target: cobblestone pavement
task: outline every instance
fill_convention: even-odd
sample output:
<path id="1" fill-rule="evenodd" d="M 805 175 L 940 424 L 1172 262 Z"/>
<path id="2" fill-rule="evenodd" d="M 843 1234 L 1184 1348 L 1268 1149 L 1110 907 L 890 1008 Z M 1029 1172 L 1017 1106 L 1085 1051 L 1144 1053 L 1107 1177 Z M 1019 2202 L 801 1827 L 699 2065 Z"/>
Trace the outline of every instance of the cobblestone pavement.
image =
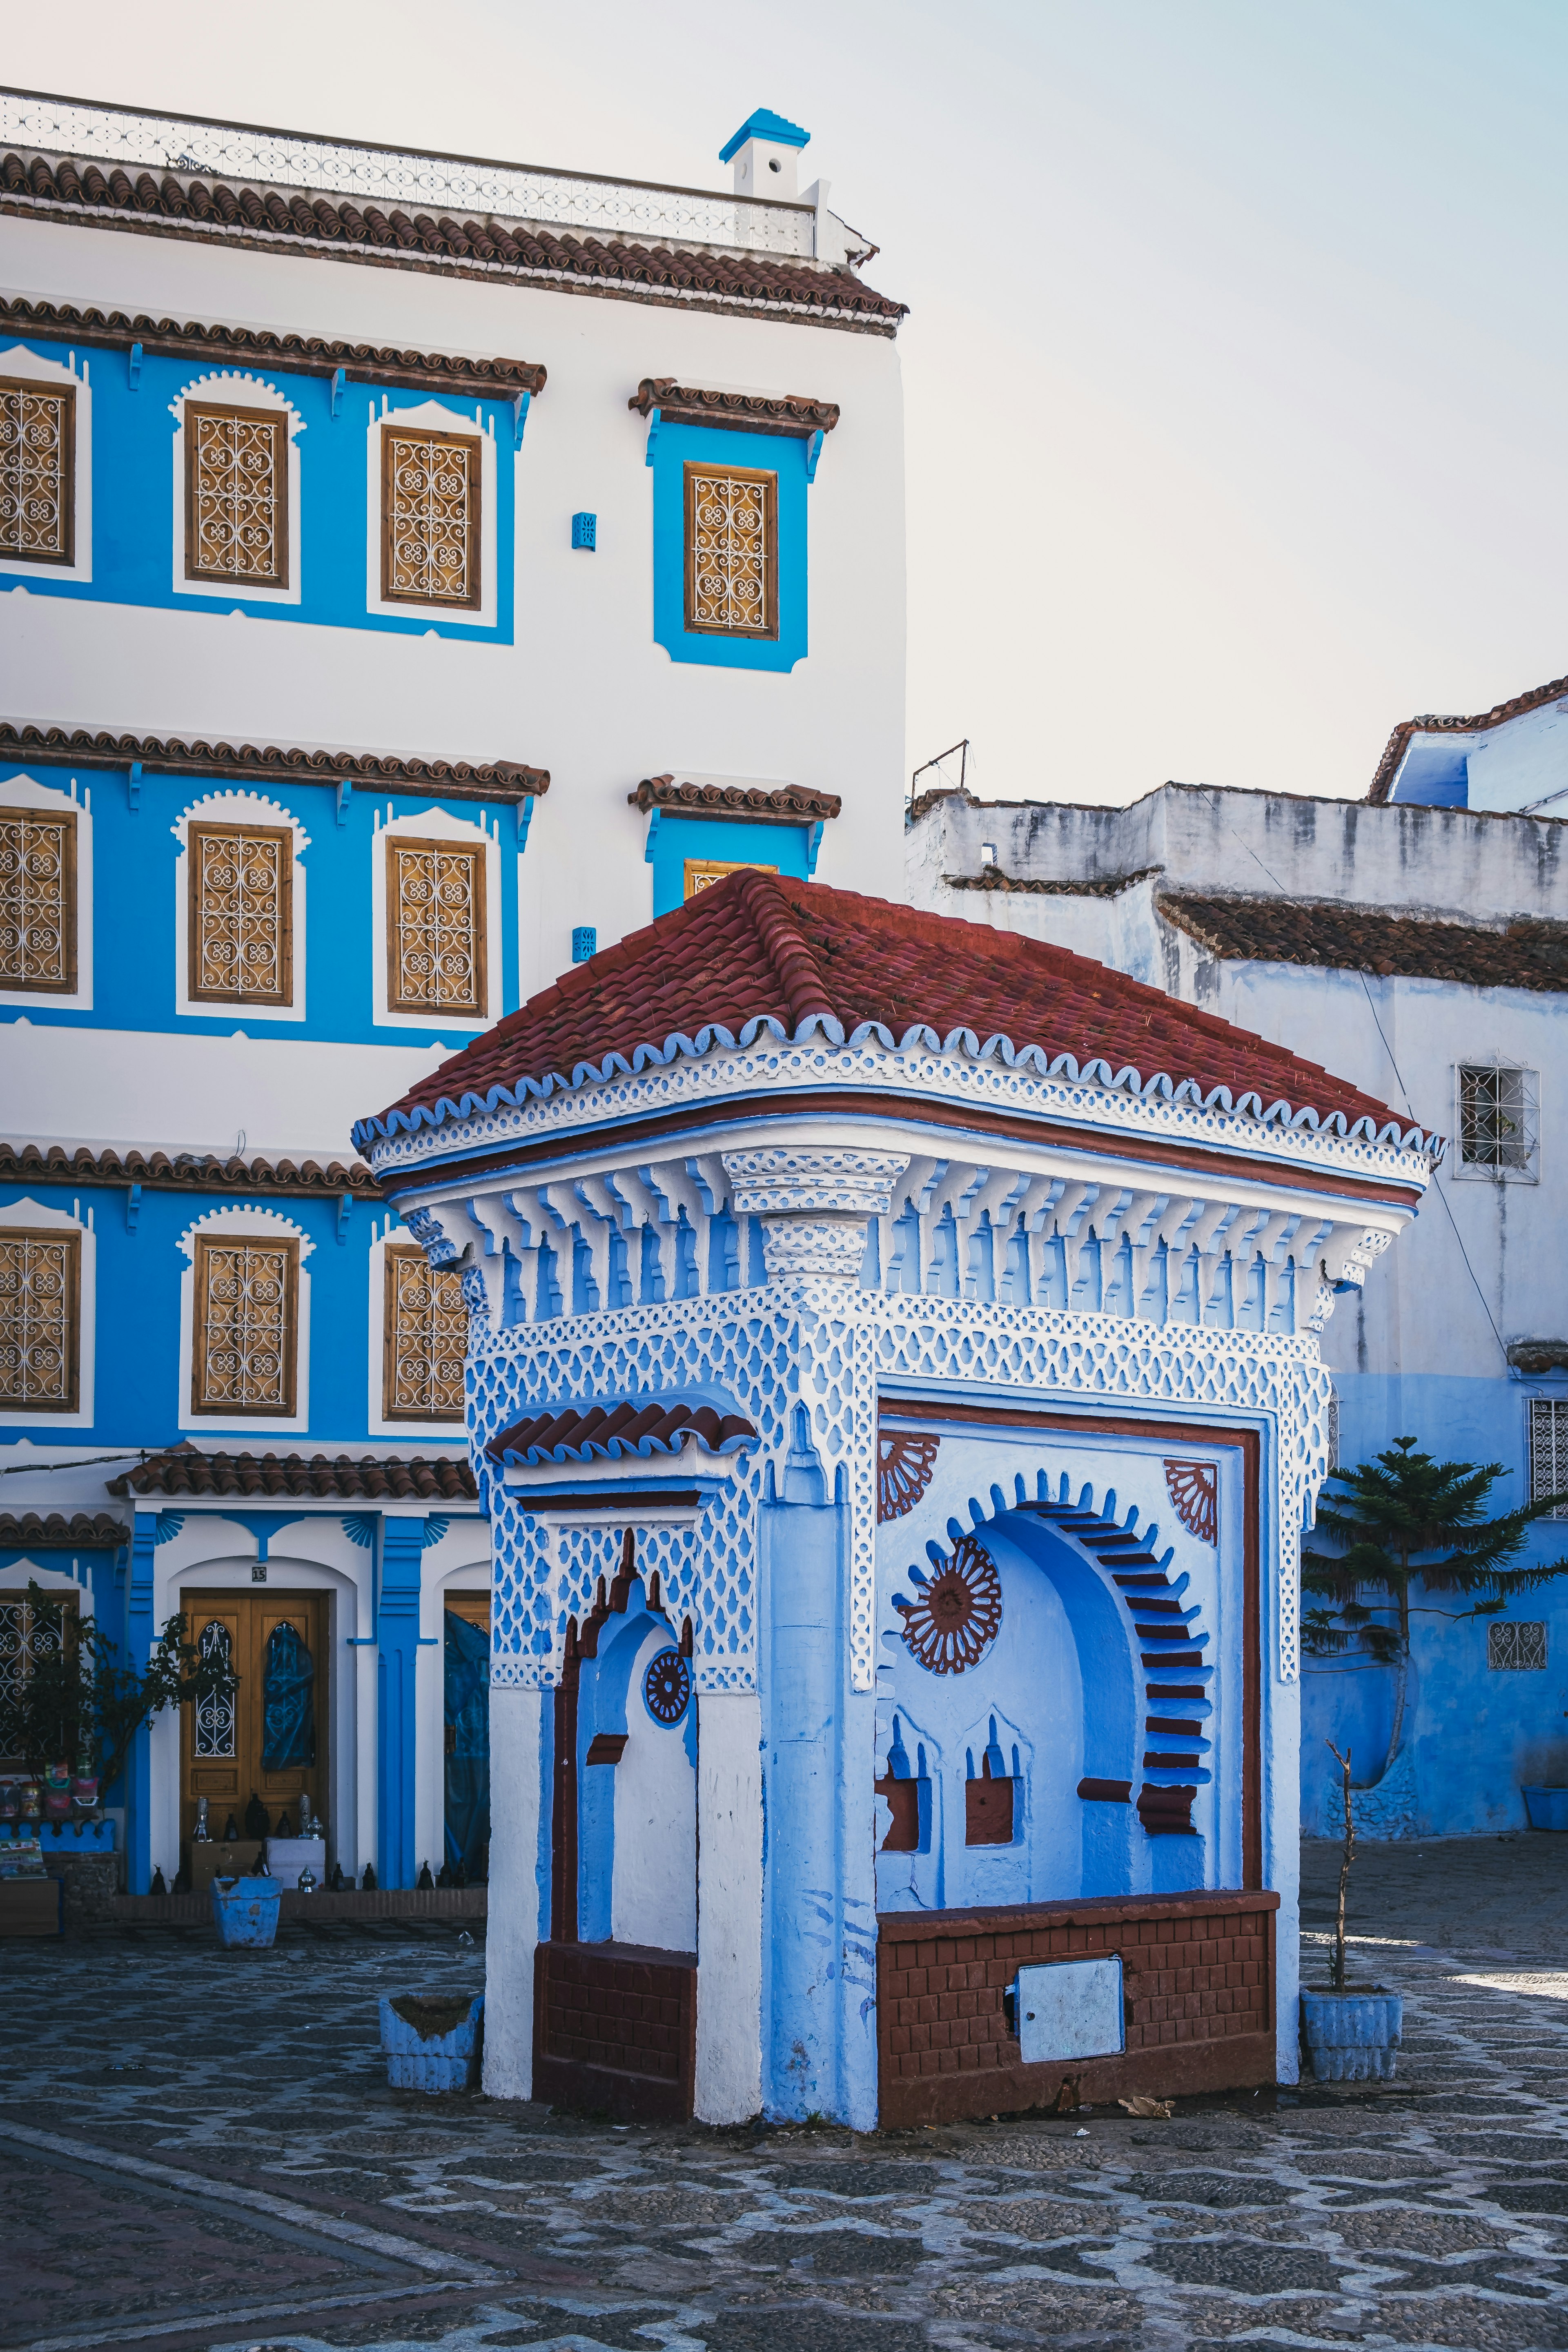
<path id="1" fill-rule="evenodd" d="M 1474 2352 L 1568 2352 L 1568 1837 L 1363 1847 L 1351 1906 L 1359 1964 L 1406 1992 L 1406 2042 L 1394 2084 L 1184 2102 L 1170 2122 L 1102 2112 L 857 2139 L 837 2131 L 615 2127 L 468 2096 L 438 2100 L 389 2091 L 376 2044 L 375 1993 L 479 1987 L 483 1949 L 446 1930 L 292 1928 L 269 1954 L 224 1953 L 195 1930 L 5 1948 L 0 2346 L 16 2352 L 125 2346 L 158 2352 L 326 2352 L 326 2347 L 531 2347 L 532 2352 L 919 2352 L 1048 2346 L 1068 2352 L 1262 2352 L 1262 2347 L 1474 2347 Z M 1332 1901 L 1333 1850 L 1304 1849 L 1307 1967 L 1318 1969 Z"/>

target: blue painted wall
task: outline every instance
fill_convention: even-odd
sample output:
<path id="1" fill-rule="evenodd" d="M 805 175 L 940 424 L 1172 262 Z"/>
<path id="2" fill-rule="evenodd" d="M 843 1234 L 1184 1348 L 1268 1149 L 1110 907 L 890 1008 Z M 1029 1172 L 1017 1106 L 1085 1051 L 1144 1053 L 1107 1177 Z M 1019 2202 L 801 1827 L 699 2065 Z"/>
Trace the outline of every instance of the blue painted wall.
<path id="1" fill-rule="evenodd" d="M 807 653 L 807 535 L 808 444 L 799 436 L 672 424 L 650 419 L 647 460 L 654 476 L 654 635 L 674 661 L 768 671 L 790 671 Z M 685 622 L 685 467 L 689 461 L 777 474 L 777 637 L 744 638 L 688 631 Z"/>
<path id="2" fill-rule="evenodd" d="M 815 864 L 811 827 L 769 824 L 671 816 L 658 811 L 658 823 L 651 826 L 646 856 L 653 868 L 654 917 L 660 917 L 684 903 L 685 864 L 689 859 L 773 866 L 781 874 L 799 879 L 808 878 Z"/>
<path id="3" fill-rule="evenodd" d="M 1462 1596 L 1416 1592 L 1404 1746 L 1414 1766 L 1414 1834 L 1435 1836 L 1521 1830 L 1527 1825 L 1521 1787 L 1527 1781 L 1568 1784 L 1568 1575 L 1510 1602 L 1505 1618 L 1547 1625 L 1545 1671 L 1490 1668 L 1486 1618 L 1457 1622 L 1468 1606 Z M 1439 1458 L 1502 1463 L 1505 1474 L 1493 1489 L 1493 1511 L 1518 1507 L 1529 1496 L 1528 1406 L 1531 1396 L 1568 1395 L 1568 1381 L 1424 1375 L 1335 1375 L 1340 1402 L 1340 1461 L 1348 1467 L 1368 1460 L 1405 1433 Z M 1355 1784 L 1376 1783 L 1386 1755 L 1394 1694 L 1393 1673 L 1363 1663 L 1308 1659 L 1303 1663 L 1302 1823 L 1309 1834 L 1335 1834 L 1338 1769 L 1324 1740 L 1351 1748 Z M 1542 1566 L 1568 1559 L 1568 1522 L 1546 1521 L 1533 1528 L 1518 1564 Z"/>
<path id="4" fill-rule="evenodd" d="M 477 1025 L 471 1019 L 377 1024 L 373 1018 L 373 971 L 384 969 L 386 949 L 374 924 L 372 857 L 384 857 L 374 820 L 438 810 L 470 826 L 479 822 L 500 847 L 501 904 L 486 908 L 489 955 L 500 961 L 504 1011 L 518 1003 L 517 853 L 532 803 L 496 805 L 404 792 L 368 793 L 292 778 L 286 782 L 237 773 L 207 777 L 142 772 L 133 803 L 128 772 L 82 771 L 74 777 L 77 797 L 93 817 L 94 982 L 92 1009 L 79 1012 L 42 990 L 0 1011 L 0 1018 L 103 1029 L 229 1035 L 237 1029 L 280 1039 L 418 1044 L 463 1042 Z M 176 877 L 185 889 L 185 854 L 171 828 L 185 810 L 207 796 L 235 791 L 251 793 L 283 808 L 304 827 L 305 918 L 302 934 L 295 907 L 295 988 L 303 988 L 306 1019 L 280 1021 L 274 1007 L 216 1003 L 198 1013 L 176 1013 Z M 22 775 L 67 795 L 73 781 L 68 768 L 0 761 L 0 800 L 9 779 Z M 344 1103 L 344 1148 L 351 1119 L 363 1105 Z"/>
<path id="5" fill-rule="evenodd" d="M 331 379 L 198 356 L 143 358 L 133 383 L 130 355 L 107 349 L 77 353 L 91 390 L 91 435 L 78 436 L 78 465 L 92 467 L 92 579 L 75 582 L 41 563 L 5 576 L 5 588 L 23 579 L 29 593 L 185 610 L 222 620 L 237 606 L 251 617 L 423 635 L 429 632 L 500 643 L 512 642 L 515 429 L 513 403 L 344 383 L 334 404 Z M 399 616 L 367 611 L 367 531 L 380 522 L 369 514 L 366 438 L 372 417 L 420 407 L 433 401 L 450 411 L 455 430 L 481 419 L 493 435 L 496 452 L 496 605 L 493 624 L 432 605 L 411 606 Z M 297 604 L 223 592 L 176 594 L 172 444 L 178 425 L 170 405 L 200 383 L 199 400 L 244 407 L 257 384 L 270 387 L 290 403 L 304 425 L 293 439 L 300 467 L 300 529 L 291 557 L 301 593 Z M 70 346 L 47 339 L 12 339 L 7 347 L 26 349 L 57 366 L 66 363 Z"/>

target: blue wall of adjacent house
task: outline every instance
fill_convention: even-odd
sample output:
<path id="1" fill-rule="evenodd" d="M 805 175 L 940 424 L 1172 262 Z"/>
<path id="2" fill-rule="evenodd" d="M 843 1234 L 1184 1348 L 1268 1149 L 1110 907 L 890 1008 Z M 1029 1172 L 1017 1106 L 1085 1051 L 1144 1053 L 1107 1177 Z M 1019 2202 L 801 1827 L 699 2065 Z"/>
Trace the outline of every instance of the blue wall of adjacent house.
<path id="1" fill-rule="evenodd" d="M 130 353 L 108 349 L 74 352 L 54 340 L 9 338 L 6 348 L 27 350 L 58 367 L 70 360 L 91 391 L 91 424 L 84 446 L 79 420 L 78 462 L 92 468 L 92 559 L 90 582 L 61 577 L 46 565 L 28 566 L 25 580 L 7 574 L 0 590 L 25 584 L 27 593 L 184 610 L 222 620 L 237 607 L 249 617 L 423 635 L 429 633 L 508 644 L 512 641 L 515 426 L 512 403 L 346 383 L 338 392 L 335 415 L 331 379 L 210 358 L 143 357 L 133 383 Z M 449 411 L 454 430 L 482 422 L 497 447 L 495 620 L 422 604 L 396 615 L 367 610 L 367 536 L 381 521 L 370 514 L 366 445 L 373 418 L 433 403 Z M 223 586 L 219 594 L 177 593 L 173 583 L 177 556 L 183 572 L 184 551 L 175 549 L 172 445 L 178 425 L 170 406 L 183 395 L 243 407 L 257 386 L 265 386 L 289 402 L 303 425 L 293 438 L 300 467 L 300 526 L 292 556 L 301 593 L 285 604 Z"/>
<path id="2" fill-rule="evenodd" d="M 1521 1830 L 1526 1826 L 1522 1784 L 1568 1785 L 1568 1575 L 1510 1601 L 1503 1618 L 1547 1627 L 1544 1670 L 1491 1667 L 1487 1619 L 1463 1618 L 1464 1597 L 1416 1591 L 1404 1748 L 1414 1768 L 1415 1804 L 1409 1833 L 1429 1836 Z M 1488 1515 L 1517 1507 L 1529 1497 L 1528 1407 L 1530 1397 L 1568 1395 L 1568 1381 L 1433 1375 L 1335 1375 L 1340 1402 L 1340 1461 L 1347 1468 L 1367 1461 L 1407 1433 L 1439 1459 L 1503 1464 Z M 1354 1785 L 1376 1784 L 1387 1756 L 1394 1702 L 1394 1674 L 1357 1661 L 1304 1660 L 1301 1774 L 1303 1826 L 1308 1834 L 1336 1834 L 1338 1768 L 1324 1741 L 1351 1748 Z M 1517 1565 L 1541 1567 L 1568 1560 L 1568 1522 L 1542 1521 L 1531 1530 Z"/>
<path id="3" fill-rule="evenodd" d="M 0 1423 L 0 1445 L 26 1441 L 38 1447 L 158 1446 L 184 1441 L 227 1450 L 308 1451 L 315 1442 L 368 1443 L 372 1328 L 379 1370 L 381 1297 L 371 1297 L 371 1224 L 384 1235 L 388 1214 L 377 1202 L 353 1202 L 341 1221 L 337 1197 L 298 1199 L 239 1192 L 143 1190 L 133 1212 L 125 1188 L 53 1186 L 30 1180 L 0 1185 L 0 1217 L 24 1199 L 90 1220 L 96 1239 L 96 1370 L 93 1422 L 89 1428 L 45 1429 L 24 1414 Z M 218 1421 L 181 1429 L 184 1406 L 180 1363 L 181 1284 L 192 1263 L 177 1244 L 192 1223 L 219 1206 L 263 1208 L 287 1219 L 315 1244 L 301 1267 L 310 1283 L 309 1430 L 278 1432 L 269 1421 Z M 461 1426 L 454 1423 L 450 1443 L 461 1442 Z M 373 1441 L 379 1449 L 392 1443 L 384 1433 Z"/>
<path id="4" fill-rule="evenodd" d="M 374 977 L 385 970 L 386 946 L 374 920 L 373 860 L 384 859 L 386 812 L 406 819 L 435 811 L 483 829 L 500 847 L 501 906 L 487 908 L 488 953 L 500 959 L 503 1012 L 519 1002 L 517 865 L 529 803 L 496 805 L 406 793 L 374 793 L 235 773 L 207 777 L 142 772 L 132 808 L 129 772 L 70 770 L 13 761 L 0 764 L 0 799 L 9 779 L 25 776 L 89 810 L 92 818 L 94 981 L 92 1008 L 80 1011 L 42 991 L 0 1010 L 0 1018 L 94 1028 L 228 1036 L 237 1030 L 283 1040 L 462 1045 L 485 1022 L 434 1018 L 426 1024 L 377 1023 L 373 1017 Z M 178 940 L 175 889 L 186 890 L 186 852 L 171 829 L 185 812 L 208 795 L 249 793 L 287 811 L 310 838 L 300 859 L 305 878 L 303 929 L 295 906 L 294 991 L 306 1008 L 304 1020 L 277 1018 L 279 1009 L 234 1002 L 187 1013 L 176 1012 Z M 227 821 L 222 805 L 206 812 L 212 822 Z"/>

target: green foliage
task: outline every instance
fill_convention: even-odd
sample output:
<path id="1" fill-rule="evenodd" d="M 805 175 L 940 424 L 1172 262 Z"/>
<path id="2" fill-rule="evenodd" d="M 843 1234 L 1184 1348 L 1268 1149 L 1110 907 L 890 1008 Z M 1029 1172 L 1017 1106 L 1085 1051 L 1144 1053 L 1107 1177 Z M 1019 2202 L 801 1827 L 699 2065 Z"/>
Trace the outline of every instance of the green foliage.
<path id="1" fill-rule="evenodd" d="M 1552 1495 L 1515 1511 L 1488 1519 L 1484 1507 L 1504 1465 L 1437 1461 L 1417 1449 L 1415 1437 L 1403 1437 L 1371 1464 L 1329 1474 L 1336 1493 L 1326 1492 L 1318 1508 L 1319 1525 L 1342 1547 L 1335 1552 L 1303 1549 L 1303 1590 L 1314 1603 L 1304 1613 L 1303 1636 L 1309 1654 L 1357 1654 L 1382 1664 L 1397 1664 L 1408 1654 L 1414 1584 L 1429 1593 L 1462 1596 L 1471 1601 L 1468 1610 L 1421 1612 L 1455 1618 L 1496 1615 L 1511 1599 L 1568 1572 L 1568 1559 L 1543 1566 L 1512 1567 L 1532 1525 L 1568 1500 L 1568 1495 Z"/>
<path id="2" fill-rule="evenodd" d="M 31 1772 L 41 1772 L 56 1761 L 89 1759 L 104 1793 L 120 1776 L 138 1731 L 166 1708 L 233 1692 L 237 1681 L 229 1667 L 216 1659 L 204 1660 L 185 1638 L 184 1618 L 177 1613 L 167 1621 L 143 1668 L 121 1665 L 116 1644 L 100 1633 L 91 1616 L 79 1620 L 68 1604 L 29 1581 L 28 1602 L 35 1627 L 33 1663 L 16 1702 L 18 1746 Z"/>

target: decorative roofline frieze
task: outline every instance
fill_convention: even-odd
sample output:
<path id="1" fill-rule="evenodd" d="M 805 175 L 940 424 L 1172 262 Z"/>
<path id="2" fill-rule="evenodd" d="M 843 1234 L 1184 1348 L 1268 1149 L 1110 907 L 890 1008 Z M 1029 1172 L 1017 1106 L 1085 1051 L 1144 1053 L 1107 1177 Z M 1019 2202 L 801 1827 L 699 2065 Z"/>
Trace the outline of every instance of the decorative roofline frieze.
<path id="1" fill-rule="evenodd" d="M 86 769 L 118 769 L 136 765 L 153 772 L 260 780 L 280 784 L 289 781 L 331 783 L 369 792 L 402 791 L 508 805 L 548 792 L 551 772 L 504 760 L 484 763 L 378 752 L 255 745 L 136 735 L 17 720 L 0 720 L 0 760 Z"/>
<path id="2" fill-rule="evenodd" d="M 645 377 L 626 404 L 646 417 L 656 410 L 666 423 L 718 425 L 726 429 L 791 435 L 805 438 L 833 431 L 840 418 L 839 404 L 798 394 L 773 394 L 695 387 L 670 377 Z"/>
<path id="3" fill-rule="evenodd" d="M 894 1184 L 910 1166 L 909 1155 L 878 1153 L 850 1147 L 824 1149 L 782 1146 L 761 1150 L 721 1153 L 722 1164 L 733 1188 L 733 1213 L 770 1215 L 838 1213 L 866 1217 L 890 1213 Z"/>
<path id="4" fill-rule="evenodd" d="M 217 322 L 190 321 L 0 296 L 0 325 L 20 334 L 63 340 L 89 346 L 128 349 L 134 343 L 149 355 L 199 358 L 227 357 L 299 373 L 330 378 L 341 372 L 347 382 L 512 400 L 539 395 L 548 377 L 544 364 L 508 358 L 429 353 Z"/>
<path id="5" fill-rule="evenodd" d="M 811 791 L 792 784 L 775 787 L 721 784 L 664 774 L 643 779 L 628 796 L 628 803 L 646 813 L 717 816 L 731 821 L 795 824 L 820 823 L 837 818 L 842 812 L 842 799 L 838 794 Z"/>

